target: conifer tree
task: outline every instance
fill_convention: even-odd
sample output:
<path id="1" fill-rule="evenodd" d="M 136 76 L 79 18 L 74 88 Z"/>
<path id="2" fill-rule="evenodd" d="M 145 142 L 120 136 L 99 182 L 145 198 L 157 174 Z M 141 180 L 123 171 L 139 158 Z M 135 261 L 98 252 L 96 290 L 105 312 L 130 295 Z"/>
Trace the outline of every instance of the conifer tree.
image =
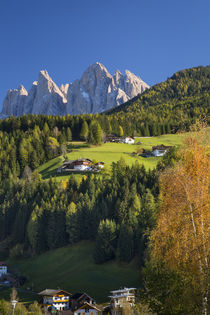
<path id="1" fill-rule="evenodd" d="M 66 131 L 66 138 L 68 142 L 72 141 L 72 133 L 70 127 L 68 127 Z"/>
<path id="2" fill-rule="evenodd" d="M 125 223 L 121 225 L 120 230 L 118 241 L 117 256 L 120 261 L 122 261 L 129 262 L 133 257 L 134 252 L 133 235 L 133 231 L 132 227 Z"/>
<path id="3" fill-rule="evenodd" d="M 78 224 L 78 217 L 77 210 L 76 206 L 74 202 L 71 202 L 69 205 L 66 215 L 66 231 L 68 235 L 68 239 L 70 244 L 72 244 L 78 241 L 79 239 L 79 229 L 81 228 Z"/>
<path id="4" fill-rule="evenodd" d="M 89 128 L 87 122 L 84 120 L 82 124 L 82 126 L 80 134 L 80 139 L 84 141 L 86 141 L 88 138 L 89 132 Z"/>
<path id="5" fill-rule="evenodd" d="M 96 263 L 102 263 L 109 260 L 114 258 L 115 257 L 116 243 L 116 236 L 117 238 L 116 229 L 116 224 L 114 221 L 106 219 L 107 220 L 102 220 L 99 225 L 98 232 L 96 240 L 96 243 L 94 256 Z"/>
<path id="6" fill-rule="evenodd" d="M 97 121 L 93 120 L 95 121 L 91 121 L 90 127 L 89 134 L 88 142 L 92 144 L 99 145 L 101 144 L 102 140 L 102 132 L 100 124 Z"/>

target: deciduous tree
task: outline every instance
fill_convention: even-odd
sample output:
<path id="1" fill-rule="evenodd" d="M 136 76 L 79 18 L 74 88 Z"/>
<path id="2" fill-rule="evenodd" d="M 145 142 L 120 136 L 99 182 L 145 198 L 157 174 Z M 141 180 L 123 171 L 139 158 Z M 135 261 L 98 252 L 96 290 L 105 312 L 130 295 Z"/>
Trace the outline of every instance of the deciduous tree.
<path id="1" fill-rule="evenodd" d="M 200 289 L 202 304 L 202 314 L 207 315 L 208 279 L 208 261 L 209 257 L 208 248 L 208 231 L 209 209 L 209 201 L 208 196 L 209 180 L 208 176 L 209 170 L 209 159 L 205 151 L 205 147 L 200 146 L 194 138 L 188 138 L 185 148 L 181 151 L 182 160 L 174 168 L 165 170 L 161 178 L 161 209 L 157 225 L 151 236 L 152 254 L 153 259 L 162 259 L 167 267 L 173 270 L 182 270 L 200 284 Z"/>

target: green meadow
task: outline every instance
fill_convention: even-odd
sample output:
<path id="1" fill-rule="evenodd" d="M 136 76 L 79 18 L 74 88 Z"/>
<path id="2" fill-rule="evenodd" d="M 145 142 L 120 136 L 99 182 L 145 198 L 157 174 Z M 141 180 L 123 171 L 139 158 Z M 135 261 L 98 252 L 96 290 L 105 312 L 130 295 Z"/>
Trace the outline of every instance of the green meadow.
<path id="1" fill-rule="evenodd" d="M 94 243 L 87 241 L 83 241 L 71 247 L 69 246 L 64 247 L 54 250 L 52 250 L 38 256 L 22 260 L 8 261 L 9 268 L 27 277 L 26 287 L 31 287 L 34 291 L 39 292 L 47 288 L 62 288 L 72 293 L 81 292 L 85 292 L 94 297 L 99 302 L 104 302 L 108 300 L 109 291 L 125 286 L 130 287 L 141 287 L 140 274 L 137 265 L 135 262 L 128 264 L 120 264 L 115 261 L 113 261 L 99 265 L 94 263 L 92 255 L 94 247 Z"/>
<path id="2" fill-rule="evenodd" d="M 134 153 L 139 146 L 145 149 L 152 149 L 152 145 L 153 146 L 160 144 L 176 146 L 182 145 L 183 137 L 185 137 L 181 134 L 172 134 L 168 135 L 164 135 L 156 137 L 143 137 L 135 139 L 135 144 L 132 145 L 128 144 L 116 143 L 105 143 L 100 146 L 91 146 L 83 142 L 75 142 L 69 143 L 68 148 L 71 152 L 66 154 L 69 160 L 84 158 L 88 158 L 92 160 L 98 161 L 103 161 L 107 167 L 111 166 L 112 162 L 116 162 L 122 158 L 125 160 L 128 165 L 133 165 L 137 160 L 140 164 L 144 164 L 146 169 L 151 169 L 155 168 L 157 164 L 161 157 L 153 157 L 145 158 L 135 155 Z M 38 168 L 38 172 L 42 175 L 43 179 L 54 177 L 59 180 L 65 179 L 69 177 L 69 174 L 58 174 L 57 169 L 62 165 L 64 157 L 60 156 L 56 158 L 49 161 L 42 165 Z M 143 143 L 137 146 L 137 144 L 139 142 Z M 75 175 L 80 177 L 83 175 Z"/>

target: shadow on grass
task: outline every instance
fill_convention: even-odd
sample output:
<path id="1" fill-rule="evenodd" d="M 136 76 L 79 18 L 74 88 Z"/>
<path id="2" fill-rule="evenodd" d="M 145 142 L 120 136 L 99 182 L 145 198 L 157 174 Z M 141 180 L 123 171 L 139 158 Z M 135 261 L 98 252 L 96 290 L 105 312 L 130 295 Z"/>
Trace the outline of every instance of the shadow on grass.
<path id="1" fill-rule="evenodd" d="M 127 155 L 133 158 L 138 158 L 139 157 L 136 153 L 132 152 L 123 152 L 123 154 Z"/>
<path id="2" fill-rule="evenodd" d="M 82 171 L 84 172 L 79 171 L 71 172 L 65 172 L 57 173 L 57 171 L 55 170 L 51 171 L 53 172 L 49 172 L 43 176 L 43 179 L 56 178 L 60 179 L 58 178 L 64 177 L 68 178 L 73 175 L 85 175 L 87 176 L 93 174 L 97 176 L 101 175 L 100 174 L 100 172 L 88 172 Z"/>
<path id="3" fill-rule="evenodd" d="M 56 169 L 46 172 L 45 171 L 43 175 L 42 173 L 42 178 L 45 179 L 47 179 L 51 177 L 56 177 L 57 173 L 57 169 Z"/>
<path id="4" fill-rule="evenodd" d="M 86 143 L 80 143 L 82 144 L 79 143 L 77 144 L 68 144 L 67 146 L 67 150 L 79 149 L 84 148 L 90 148 L 90 145 Z"/>
<path id="5" fill-rule="evenodd" d="M 53 167 L 57 165 L 58 164 L 58 160 L 57 162 L 55 162 L 46 168 L 41 171 L 40 172 L 41 175 L 45 175 L 45 172 L 47 174 L 49 172 L 55 171 L 55 169 L 50 171 L 47 170 L 49 170 Z"/>

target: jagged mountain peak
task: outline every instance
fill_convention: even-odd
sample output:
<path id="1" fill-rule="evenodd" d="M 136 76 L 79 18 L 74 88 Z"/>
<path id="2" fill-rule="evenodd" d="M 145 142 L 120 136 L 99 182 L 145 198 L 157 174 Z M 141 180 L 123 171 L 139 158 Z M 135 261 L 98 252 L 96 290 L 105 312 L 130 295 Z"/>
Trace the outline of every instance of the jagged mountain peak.
<path id="1" fill-rule="evenodd" d="M 149 87 L 149 86 L 138 77 L 128 70 L 126 70 L 124 76 L 118 69 L 113 76 L 109 73 L 105 66 L 98 61 L 87 68 L 82 75 L 80 80 L 75 80 L 73 83 L 61 84 L 60 89 L 50 76 L 47 70 L 40 70 L 38 77 L 38 81 L 34 81 L 28 93 L 22 84 L 18 90 L 10 90 L 5 99 L 1 115 L 21 115 L 25 113 L 56 115 L 91 113 L 99 113 L 105 111 L 121 104 L 127 101 L 131 98 L 142 92 Z"/>
<path id="2" fill-rule="evenodd" d="M 88 67 L 83 74 L 84 76 L 87 73 L 93 72 L 97 73 L 101 74 L 99 73 L 104 73 L 108 75 L 109 76 L 111 76 L 108 71 L 106 67 L 102 64 L 98 62 L 97 62 L 93 64 Z"/>
<path id="3" fill-rule="evenodd" d="M 41 70 L 39 73 L 39 79 L 37 80 L 40 80 L 44 78 L 47 80 L 52 80 L 50 76 L 49 75 L 47 70 Z"/>
<path id="4" fill-rule="evenodd" d="M 18 91 L 20 94 L 21 95 L 28 95 L 28 93 L 24 86 L 22 85 L 20 85 L 18 89 Z"/>

